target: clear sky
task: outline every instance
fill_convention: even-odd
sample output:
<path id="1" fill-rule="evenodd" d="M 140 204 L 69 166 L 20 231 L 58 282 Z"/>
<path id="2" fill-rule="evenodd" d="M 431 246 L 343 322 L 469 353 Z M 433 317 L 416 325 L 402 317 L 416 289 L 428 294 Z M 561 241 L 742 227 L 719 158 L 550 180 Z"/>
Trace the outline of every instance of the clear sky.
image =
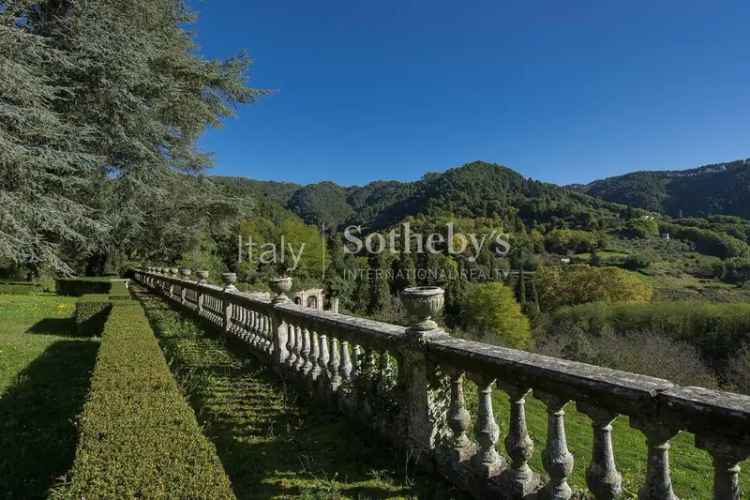
<path id="1" fill-rule="evenodd" d="M 534 178 L 563 184 L 581 182 L 641 169 L 687 168 L 714 162 L 750 157 L 750 1 L 626 1 L 378 0 L 190 0 L 201 16 L 195 28 L 201 53 L 209 57 L 229 57 L 245 48 L 254 60 L 250 83 L 276 91 L 256 105 L 246 106 L 222 128 L 206 132 L 200 146 L 215 153 L 215 173 L 305 183 L 331 179 L 346 186 L 381 179 L 416 180 L 428 171 L 439 171 L 477 159 L 504 164 Z"/>

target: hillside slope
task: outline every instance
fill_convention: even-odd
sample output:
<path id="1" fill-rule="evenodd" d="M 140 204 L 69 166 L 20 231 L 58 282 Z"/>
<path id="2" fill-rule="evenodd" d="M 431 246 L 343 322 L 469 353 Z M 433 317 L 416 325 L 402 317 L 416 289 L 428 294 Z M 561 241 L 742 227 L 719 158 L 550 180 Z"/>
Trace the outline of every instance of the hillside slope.
<path id="1" fill-rule="evenodd" d="M 529 179 L 506 167 L 481 161 L 477 161 L 440 173 L 428 173 L 421 180 L 413 182 L 379 181 L 360 187 L 341 187 L 330 181 L 304 186 L 282 183 L 263 182 L 246 179 L 214 177 L 222 184 L 231 186 L 235 194 L 242 189 L 249 196 L 261 196 L 272 199 L 303 218 L 305 222 L 335 228 L 350 224 L 360 224 L 374 230 L 394 225 L 409 216 L 451 214 L 461 217 L 499 217 L 511 224 L 518 219 L 531 226 L 552 222 L 573 226 L 588 225 L 594 220 L 616 217 L 624 211 L 624 207 L 600 200 L 575 190 Z"/>
<path id="2" fill-rule="evenodd" d="M 750 159 L 708 165 L 693 169 L 681 171 L 643 171 L 600 180 L 576 188 L 587 194 L 612 202 L 625 204 L 652 211 L 661 212 L 675 217 L 686 216 L 732 215 L 750 218 Z"/>

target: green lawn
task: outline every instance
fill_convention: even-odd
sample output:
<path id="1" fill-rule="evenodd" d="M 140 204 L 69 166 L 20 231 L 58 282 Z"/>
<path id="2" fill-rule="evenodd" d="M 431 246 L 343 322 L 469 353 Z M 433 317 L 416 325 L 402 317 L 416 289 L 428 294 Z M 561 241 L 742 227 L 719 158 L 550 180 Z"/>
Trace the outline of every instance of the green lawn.
<path id="1" fill-rule="evenodd" d="M 75 338 L 75 325 L 72 318 L 75 299 L 42 293 L 34 295 L 0 295 L 0 498 L 17 498 L 22 499 L 45 498 L 48 490 L 69 468 L 73 462 L 76 440 L 75 419 L 81 409 L 89 387 L 89 375 L 94 366 L 98 344 L 95 340 Z"/>
<path id="2" fill-rule="evenodd" d="M 173 311 L 152 296 L 142 295 L 147 312 L 178 381 L 186 392 L 206 433 L 214 442 L 239 499 L 296 498 L 463 498 L 448 485 L 404 468 L 405 456 L 370 438 L 371 432 L 349 425 L 343 417 L 309 405 L 291 390 L 285 391 L 277 377 L 262 366 L 240 344 L 228 344 L 193 321 Z"/>

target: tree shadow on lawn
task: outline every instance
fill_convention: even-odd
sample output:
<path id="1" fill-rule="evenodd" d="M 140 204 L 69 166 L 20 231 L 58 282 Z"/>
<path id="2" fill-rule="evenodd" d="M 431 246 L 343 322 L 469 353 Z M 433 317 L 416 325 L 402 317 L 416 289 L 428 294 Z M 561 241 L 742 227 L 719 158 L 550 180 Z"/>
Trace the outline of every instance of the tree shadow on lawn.
<path id="1" fill-rule="evenodd" d="M 197 317 L 189 318 L 156 298 L 141 295 L 144 305 L 173 371 L 188 397 L 206 434 L 214 443 L 239 499 L 297 498 L 365 498 L 369 499 L 406 498 L 448 499 L 465 497 L 434 476 L 421 474 L 406 467 L 406 455 L 386 445 L 370 431 L 339 414 L 316 405 L 298 391 L 286 387 L 275 373 L 254 358 L 245 345 L 235 339 L 226 339 Z"/>
<path id="2" fill-rule="evenodd" d="M 76 337 L 76 330 L 75 319 L 71 317 L 68 318 L 46 318 L 39 321 L 29 328 L 25 333 L 43 335 L 51 335 L 69 337 Z"/>
<path id="3" fill-rule="evenodd" d="M 0 399 L 0 499 L 24 499 L 45 498 L 50 487 L 54 486 L 57 479 L 68 471 L 73 462 L 77 438 L 74 418 L 80 413 L 88 391 L 90 375 L 95 363 L 98 343 L 89 341 L 60 340 L 53 343 L 23 370 L 19 373 L 15 382 Z M 36 324 L 57 325 L 57 320 L 47 319 Z M 55 333 L 58 328 L 54 328 L 44 333 Z M 41 333 L 41 325 L 36 333 Z"/>

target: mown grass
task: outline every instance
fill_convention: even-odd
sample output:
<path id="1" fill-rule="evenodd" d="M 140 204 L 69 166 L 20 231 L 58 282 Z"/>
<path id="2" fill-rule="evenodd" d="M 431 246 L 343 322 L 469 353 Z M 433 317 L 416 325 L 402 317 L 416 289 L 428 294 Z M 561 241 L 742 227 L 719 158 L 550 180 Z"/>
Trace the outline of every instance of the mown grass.
<path id="1" fill-rule="evenodd" d="M 73 318 L 75 298 L 37 293 L 21 295 L 0 295 L 0 498 L 34 499 L 46 497 L 49 489 L 70 468 L 74 457 L 76 441 L 75 418 L 81 410 L 89 387 L 90 373 L 94 366 L 98 344 L 98 340 L 75 337 L 76 330 Z"/>
<path id="2" fill-rule="evenodd" d="M 366 430 L 352 425 L 339 415 L 312 405 L 289 388 L 285 388 L 277 377 L 257 361 L 237 343 L 227 342 L 194 320 L 173 311 L 159 299 L 141 294 L 148 314 L 178 381 L 188 396 L 206 433 L 215 444 L 238 497 L 243 499 L 292 498 L 464 498 L 448 485 L 417 473 L 406 466 L 405 455 L 386 447 Z"/>

